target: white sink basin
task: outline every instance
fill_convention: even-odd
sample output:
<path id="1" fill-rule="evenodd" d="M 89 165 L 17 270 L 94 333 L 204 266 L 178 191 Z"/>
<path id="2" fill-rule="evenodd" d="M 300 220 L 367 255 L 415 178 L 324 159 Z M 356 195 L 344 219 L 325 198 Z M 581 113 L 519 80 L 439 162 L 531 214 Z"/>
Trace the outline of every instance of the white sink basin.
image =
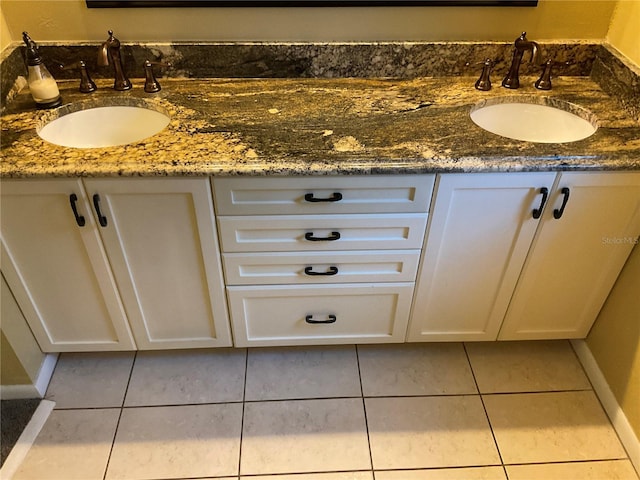
<path id="1" fill-rule="evenodd" d="M 51 143 L 67 147 L 84 148 L 109 147 L 134 143 L 145 139 L 161 131 L 168 125 L 170 118 L 163 113 L 139 106 L 99 106 L 63 114 L 57 118 L 43 125 L 38 131 L 38 136 Z"/>
<path id="2" fill-rule="evenodd" d="M 534 97 L 530 99 L 523 99 L 516 97 L 510 97 L 485 100 L 474 107 L 470 114 L 472 121 L 485 130 L 504 137 L 518 140 L 541 143 L 562 143 L 578 141 L 588 137 L 595 133 L 597 126 L 595 119 L 590 112 L 575 105 L 556 99 L 552 101 L 546 98 Z"/>

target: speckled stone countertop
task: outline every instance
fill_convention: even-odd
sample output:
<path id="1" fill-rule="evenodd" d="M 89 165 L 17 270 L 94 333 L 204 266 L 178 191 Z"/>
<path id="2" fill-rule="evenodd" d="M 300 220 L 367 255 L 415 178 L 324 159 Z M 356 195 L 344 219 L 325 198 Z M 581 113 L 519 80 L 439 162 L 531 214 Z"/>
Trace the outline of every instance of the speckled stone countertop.
<path id="1" fill-rule="evenodd" d="M 536 77 L 521 78 L 521 88 L 514 91 L 499 87 L 499 79 L 494 79 L 494 88 L 487 93 L 473 89 L 476 76 L 399 79 L 163 79 L 163 90 L 156 94 L 143 93 L 141 79 L 133 79 L 134 89 L 123 93 L 108 88 L 112 81 L 98 80 L 99 91 L 88 95 L 77 93 L 77 81 L 59 82 L 65 103 L 91 105 L 145 105 L 168 113 L 172 120 L 165 130 L 139 143 L 107 148 L 76 149 L 57 146 L 44 141 L 36 134 L 36 127 L 57 115 L 56 111 L 36 111 L 27 91 L 21 92 L 7 108 L 2 118 L 0 174 L 4 177 L 247 175 L 308 175 L 565 170 L 640 170 L 640 123 L 627 113 L 589 77 L 562 77 L 554 79 L 554 89 L 549 92 L 537 91 L 532 85 Z M 539 144 L 507 139 L 482 130 L 471 121 L 469 113 L 473 106 L 485 98 L 514 97 L 557 98 L 584 107 L 593 113 L 598 125 L 597 133 L 586 139 L 566 144 Z"/>

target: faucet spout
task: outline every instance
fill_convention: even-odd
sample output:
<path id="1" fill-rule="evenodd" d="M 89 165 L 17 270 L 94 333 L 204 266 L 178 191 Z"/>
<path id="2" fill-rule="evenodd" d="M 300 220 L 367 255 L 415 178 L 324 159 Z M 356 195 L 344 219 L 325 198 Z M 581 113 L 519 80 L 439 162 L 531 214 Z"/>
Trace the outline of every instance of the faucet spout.
<path id="1" fill-rule="evenodd" d="M 524 32 L 514 41 L 514 49 L 511 66 L 508 73 L 501 83 L 506 88 L 515 89 L 519 88 L 520 84 L 519 79 L 519 69 L 525 52 L 530 51 L 531 55 L 530 62 L 536 61 L 538 56 L 539 47 L 537 43 L 526 38 L 526 32 Z"/>
<path id="2" fill-rule="evenodd" d="M 108 33 L 109 36 L 107 40 L 101 44 L 98 54 L 98 65 L 105 66 L 112 64 L 114 69 L 114 89 L 118 91 L 123 91 L 131 89 L 132 85 L 124 72 L 120 51 L 120 43 L 118 39 L 113 36 L 113 31 L 109 30 Z"/>

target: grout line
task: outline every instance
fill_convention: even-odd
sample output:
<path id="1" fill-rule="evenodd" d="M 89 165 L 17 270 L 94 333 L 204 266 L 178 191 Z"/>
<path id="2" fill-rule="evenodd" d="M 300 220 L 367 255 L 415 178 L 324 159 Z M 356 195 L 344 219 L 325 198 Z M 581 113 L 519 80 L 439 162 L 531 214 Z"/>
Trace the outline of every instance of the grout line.
<path id="1" fill-rule="evenodd" d="M 365 400 L 363 389 L 362 380 L 359 357 L 358 345 L 354 345 L 356 355 L 356 359 L 358 370 L 359 379 L 362 402 L 364 415 L 365 425 L 367 436 L 367 440 L 369 451 L 371 470 L 372 476 L 375 480 L 375 474 L 374 470 L 372 453 L 370 436 L 369 431 L 368 419 L 367 414 Z"/>
<path id="2" fill-rule="evenodd" d="M 246 400 L 246 393 L 248 373 L 248 362 L 249 350 L 247 347 L 245 350 L 245 365 L 244 382 L 242 400 L 242 405 L 241 426 L 240 433 L 239 454 L 238 461 L 237 478 L 240 479 L 241 470 L 240 472 L 241 465 L 242 451 L 243 437 L 244 423 Z"/>
<path id="3" fill-rule="evenodd" d="M 483 407 L 488 424 L 490 428 L 491 434 L 499 456 L 500 462 L 504 472 L 506 478 L 509 479 L 508 475 L 501 452 L 487 411 L 483 396 L 480 392 L 479 386 L 473 368 L 465 343 L 463 341 L 462 345 L 469 364 L 476 388 Z"/>
<path id="4" fill-rule="evenodd" d="M 128 378 L 127 383 L 125 388 L 119 413 L 118 418 L 114 432 L 112 441 L 111 446 L 105 467 L 103 476 L 103 480 L 106 480 L 107 473 L 117 434 L 122 416 L 124 410 L 124 406 L 132 376 L 138 354 L 138 351 L 135 351 Z"/>
<path id="5" fill-rule="evenodd" d="M 526 462 L 510 463 L 506 463 L 505 466 L 519 466 L 542 465 L 569 464 L 594 463 L 601 463 L 615 461 L 622 461 L 626 460 L 629 461 L 628 457 L 622 457 L 620 458 L 608 458 L 588 459 L 568 460 L 545 462 Z"/>

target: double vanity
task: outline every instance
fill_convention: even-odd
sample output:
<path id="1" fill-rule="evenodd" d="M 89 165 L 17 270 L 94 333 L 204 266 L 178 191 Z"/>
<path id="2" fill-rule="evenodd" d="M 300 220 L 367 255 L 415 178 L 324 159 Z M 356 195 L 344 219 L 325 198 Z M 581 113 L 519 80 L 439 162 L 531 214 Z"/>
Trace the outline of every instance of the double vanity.
<path id="1" fill-rule="evenodd" d="M 534 76 L 521 78 L 521 89 L 477 91 L 472 76 L 403 79 L 163 79 L 161 92 L 151 95 L 136 86 L 128 92 L 113 92 L 107 80 L 97 80 L 98 90 L 89 96 L 79 93 L 75 81 L 58 82 L 66 104 L 54 111 L 36 112 L 24 91 L 6 107 L 2 120 L 2 273 L 44 352 L 318 344 L 580 338 L 585 337 L 640 234 L 640 124 L 593 80 L 580 75 L 556 78 L 551 93 L 533 89 Z M 107 130 L 121 107 L 151 111 L 166 127 L 126 115 L 117 122 L 132 122 L 126 131 L 135 134 L 144 125 L 143 139 L 112 138 Z M 471 115 L 501 104 L 509 108 L 480 121 Z M 71 137 L 80 127 L 54 129 L 57 122 L 75 121 L 87 132 Z M 549 111 L 527 123 L 526 112 L 544 105 Z M 91 137 L 109 143 L 92 149 L 78 143 Z M 106 116 L 82 121 L 73 112 L 92 115 L 99 111 Z M 558 113 L 579 124 L 574 131 Z M 562 122 L 542 133 L 537 127 Z M 508 135 L 539 135 L 516 140 Z M 508 127 L 514 133 L 487 131 Z"/>

